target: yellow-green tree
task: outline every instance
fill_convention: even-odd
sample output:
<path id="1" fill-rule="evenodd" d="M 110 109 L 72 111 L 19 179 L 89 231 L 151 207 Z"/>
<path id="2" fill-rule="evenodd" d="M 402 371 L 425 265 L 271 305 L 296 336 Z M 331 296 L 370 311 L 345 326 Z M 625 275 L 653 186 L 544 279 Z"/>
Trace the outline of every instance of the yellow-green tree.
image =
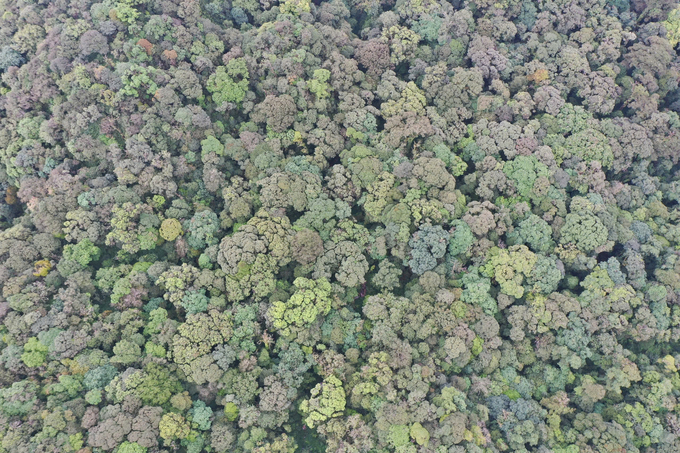
<path id="1" fill-rule="evenodd" d="M 325 278 L 315 280 L 299 277 L 293 283 L 297 290 L 286 302 L 276 301 L 269 310 L 269 315 L 272 320 L 274 327 L 278 329 L 282 335 L 286 336 L 303 329 L 307 327 L 314 322 L 319 315 L 325 315 L 330 311 L 331 305 L 330 295 L 331 291 L 331 286 Z"/>
<path id="2" fill-rule="evenodd" d="M 322 383 L 317 384 L 311 391 L 311 398 L 304 400 L 300 406 L 300 410 L 306 415 L 305 422 L 308 427 L 313 428 L 320 423 L 334 417 L 338 417 L 342 415 L 344 411 L 346 403 L 346 395 L 341 381 L 336 377 L 332 375 L 325 378 Z"/>

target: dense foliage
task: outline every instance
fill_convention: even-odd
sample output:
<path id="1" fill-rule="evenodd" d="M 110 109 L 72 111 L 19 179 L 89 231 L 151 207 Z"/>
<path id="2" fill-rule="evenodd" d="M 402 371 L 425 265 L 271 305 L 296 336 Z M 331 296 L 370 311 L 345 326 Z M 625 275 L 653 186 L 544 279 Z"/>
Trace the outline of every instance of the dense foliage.
<path id="1" fill-rule="evenodd" d="M 677 453 L 680 449 L 680 183 L 680 7 L 672 0 L 101 0 L 1 0 L 0 17 L 0 453 L 224 453 L 497 453 Z"/>

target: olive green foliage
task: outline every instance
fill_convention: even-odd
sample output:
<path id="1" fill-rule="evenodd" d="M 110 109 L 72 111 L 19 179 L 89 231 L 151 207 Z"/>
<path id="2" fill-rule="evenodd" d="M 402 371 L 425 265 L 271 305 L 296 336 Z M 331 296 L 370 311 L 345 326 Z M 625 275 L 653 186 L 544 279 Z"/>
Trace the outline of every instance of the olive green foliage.
<path id="1" fill-rule="evenodd" d="M 548 177 L 550 174 L 547 167 L 532 156 L 519 156 L 513 160 L 506 163 L 503 168 L 503 172 L 514 182 L 518 194 L 523 197 L 529 197 L 532 191 L 537 178 L 542 177 Z"/>
<path id="2" fill-rule="evenodd" d="M 142 446 L 135 442 L 130 442 L 126 441 L 121 444 L 118 449 L 118 453 L 147 453 L 147 448 Z"/>
<path id="3" fill-rule="evenodd" d="M 487 276 L 495 279 L 500 286 L 501 292 L 516 298 L 521 298 L 524 293 L 524 287 L 522 286 L 526 277 L 530 275 L 538 259 L 536 255 L 525 246 L 521 245 L 516 245 L 506 249 L 492 249 L 489 260 L 482 270 Z"/>
<path id="4" fill-rule="evenodd" d="M 415 440 L 418 445 L 427 446 L 429 442 L 430 436 L 429 432 L 419 423 L 417 422 L 411 426 L 409 431 L 411 438 Z"/>
<path id="5" fill-rule="evenodd" d="M 3 0 L 0 13 L 0 453 L 680 453 L 680 57 L 680 7 L 666 0 L 547 1 L 343 0 L 127 0 L 31 1 Z"/>
<path id="6" fill-rule="evenodd" d="M 287 0 L 282 3 L 281 8 L 282 13 L 288 13 L 292 14 L 299 15 L 305 12 L 310 12 L 310 0 Z"/>
<path id="7" fill-rule="evenodd" d="M 238 417 L 239 411 L 238 407 L 235 403 L 231 402 L 229 402 L 225 404 L 224 412 L 225 416 L 226 419 L 231 422 L 235 421 Z"/>
<path id="8" fill-rule="evenodd" d="M 161 224 L 159 231 L 160 236 L 164 239 L 168 241 L 174 241 L 179 235 L 183 233 L 180 222 L 176 219 L 171 218 L 169 219 L 165 219 Z"/>
<path id="9" fill-rule="evenodd" d="M 406 425 L 392 425 L 389 429 L 388 436 L 388 440 L 392 447 L 397 448 L 404 447 L 410 442 L 409 427 Z"/>
<path id="10" fill-rule="evenodd" d="M 346 402 L 346 398 L 342 383 L 336 376 L 330 376 L 321 383 L 316 385 L 310 392 L 311 398 L 302 401 L 300 405 L 300 410 L 306 415 L 305 422 L 309 428 L 314 428 L 318 423 L 323 422 L 331 418 L 341 416 L 345 408 Z"/>
<path id="11" fill-rule="evenodd" d="M 113 347 L 114 356 L 111 358 L 111 362 L 125 364 L 125 365 L 133 363 L 140 359 L 142 353 L 139 345 L 131 340 L 123 339 Z"/>
<path id="12" fill-rule="evenodd" d="M 128 68 L 123 71 L 122 76 L 123 87 L 120 91 L 121 94 L 134 97 L 140 97 L 144 94 L 152 96 L 155 94 L 158 88 L 157 84 L 153 81 L 154 69 L 140 66 L 138 65 L 129 65 Z"/>
<path id="13" fill-rule="evenodd" d="M 76 244 L 72 245 L 66 245 L 64 248 L 63 255 L 64 259 L 74 261 L 84 267 L 91 263 L 89 262 L 96 261 L 101 256 L 101 249 L 93 244 L 88 238 L 86 238 Z"/>
<path id="14" fill-rule="evenodd" d="M 561 230 L 560 242 L 564 244 L 571 243 L 575 244 L 579 249 L 585 252 L 589 252 L 598 247 L 604 245 L 607 240 L 608 234 L 607 229 L 599 218 L 592 214 L 583 212 L 585 213 L 570 213 L 566 216 L 565 223 Z"/>
<path id="15" fill-rule="evenodd" d="M 0 411 L 7 416 L 23 416 L 27 414 L 32 410 L 37 399 L 37 388 L 34 382 L 23 380 L 14 383 L 10 386 L 0 388 Z"/>
<path id="16" fill-rule="evenodd" d="M 213 153 L 218 156 L 223 156 L 225 153 L 225 147 L 221 143 L 216 137 L 212 135 L 201 141 L 201 156 L 204 157 Z"/>
<path id="17" fill-rule="evenodd" d="M 169 401 L 172 395 L 182 388 L 177 378 L 165 367 L 156 363 L 151 362 L 141 370 L 130 369 L 123 373 L 113 378 L 104 388 L 108 399 L 115 403 L 119 403 L 123 401 L 127 395 L 132 395 L 140 399 L 144 404 L 151 405 L 162 405 Z"/>
<path id="18" fill-rule="evenodd" d="M 242 102 L 245 97 L 249 84 L 249 73 L 244 58 L 233 58 L 224 66 L 218 66 L 213 74 L 209 77 L 206 87 L 210 93 L 212 93 L 213 102 L 218 105 L 227 102 L 238 103 Z"/>
<path id="19" fill-rule="evenodd" d="M 308 87 L 311 92 L 315 94 L 317 98 L 321 99 L 329 97 L 329 89 L 330 87 L 327 82 L 330 76 L 330 71 L 323 69 L 318 69 L 314 71 L 313 79 L 308 82 Z"/>
<path id="20" fill-rule="evenodd" d="M 664 25 L 668 32 L 668 36 L 669 44 L 674 47 L 680 42 L 680 8 L 677 7 L 669 13 L 667 20 L 663 22 Z"/>
<path id="21" fill-rule="evenodd" d="M 331 286 L 326 279 L 311 280 L 300 276 L 292 283 L 296 289 L 292 296 L 286 302 L 280 301 L 274 302 L 269 311 L 273 326 L 280 331 L 282 335 L 287 336 L 312 324 L 318 317 L 328 314 L 331 304 L 330 296 L 331 292 Z"/>
<path id="22" fill-rule="evenodd" d="M 44 345 L 35 337 L 31 337 L 24 345 L 24 352 L 21 356 L 21 360 L 29 367 L 37 367 L 43 365 L 47 356 L 48 347 Z"/>
<path id="23" fill-rule="evenodd" d="M 168 413 L 163 415 L 159 423 L 160 437 L 166 441 L 170 441 L 176 439 L 184 439 L 190 434 L 190 426 L 184 417 L 176 413 Z"/>
<path id="24" fill-rule="evenodd" d="M 536 252 L 547 253 L 551 251 L 554 247 L 554 243 L 552 240 L 552 230 L 547 222 L 534 214 L 530 214 L 527 218 L 521 221 L 516 229 L 512 233 L 508 234 L 508 240 L 511 245 L 518 244 L 526 244 L 532 250 Z"/>

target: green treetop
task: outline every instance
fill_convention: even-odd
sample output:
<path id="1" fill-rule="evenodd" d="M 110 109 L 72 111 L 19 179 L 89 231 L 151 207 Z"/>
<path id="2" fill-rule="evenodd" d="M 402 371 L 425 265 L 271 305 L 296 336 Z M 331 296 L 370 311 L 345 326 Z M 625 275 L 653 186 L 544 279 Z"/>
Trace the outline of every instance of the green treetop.
<path id="1" fill-rule="evenodd" d="M 91 262 L 97 260 L 101 254 L 100 248 L 94 245 L 90 239 L 86 238 L 73 245 L 65 245 L 63 252 L 64 259 L 78 262 L 81 266 L 85 267 Z"/>
<path id="2" fill-rule="evenodd" d="M 212 94 L 212 98 L 216 105 L 220 105 L 225 102 L 239 103 L 243 101 L 247 92 L 249 83 L 249 74 L 244 58 L 234 58 L 229 61 L 226 66 L 219 66 L 213 75 L 208 79 L 207 88 Z"/>
<path id="3" fill-rule="evenodd" d="M 311 391 L 311 398 L 303 401 L 300 406 L 300 410 L 306 415 L 305 422 L 309 428 L 313 428 L 320 423 L 332 418 L 341 416 L 344 411 L 346 403 L 346 396 L 340 380 L 336 377 L 332 375 L 325 378 L 322 383 L 316 385 Z"/>
<path id="4" fill-rule="evenodd" d="M 190 434 L 190 425 L 182 415 L 175 413 L 165 413 L 159 422 L 160 437 L 168 441 L 176 439 L 184 439 Z"/>
<path id="5" fill-rule="evenodd" d="M 608 235 L 608 231 L 606 227 L 598 217 L 588 212 L 579 212 L 577 213 L 571 213 L 567 214 L 565 223 L 561 230 L 560 242 L 563 244 L 572 243 L 582 251 L 587 252 L 591 252 L 596 248 L 603 245 L 607 242 Z"/>
<path id="6" fill-rule="evenodd" d="M 516 245 L 506 249 L 500 249 L 496 248 L 492 249 L 490 253 L 491 257 L 483 268 L 483 272 L 488 276 L 494 278 L 499 284 L 503 293 L 519 298 L 523 297 L 524 291 L 523 284 L 525 277 L 529 277 L 537 261 L 537 256 L 524 245 Z"/>
<path id="7" fill-rule="evenodd" d="M 330 295 L 331 291 L 331 284 L 324 278 L 315 280 L 299 277 L 293 283 L 297 290 L 286 302 L 276 301 L 269 310 L 269 315 L 273 321 L 273 325 L 286 337 L 295 331 L 304 329 L 315 321 L 318 315 L 325 315 L 330 311 L 331 303 Z"/>
<path id="8" fill-rule="evenodd" d="M 24 352 L 21 356 L 21 360 L 29 367 L 37 367 L 43 365 L 47 356 L 48 347 L 44 345 L 35 337 L 31 337 L 23 348 Z"/>

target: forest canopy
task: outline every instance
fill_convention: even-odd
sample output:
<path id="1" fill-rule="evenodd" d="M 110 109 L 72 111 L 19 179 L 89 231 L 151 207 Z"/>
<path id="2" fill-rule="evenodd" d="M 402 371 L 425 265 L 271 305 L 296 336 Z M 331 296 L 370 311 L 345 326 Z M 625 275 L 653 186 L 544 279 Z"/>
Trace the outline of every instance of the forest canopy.
<path id="1" fill-rule="evenodd" d="M 678 453 L 680 449 L 680 8 L 674 0 L 107 0 L 1 0 L 0 5 L 0 453 Z"/>

